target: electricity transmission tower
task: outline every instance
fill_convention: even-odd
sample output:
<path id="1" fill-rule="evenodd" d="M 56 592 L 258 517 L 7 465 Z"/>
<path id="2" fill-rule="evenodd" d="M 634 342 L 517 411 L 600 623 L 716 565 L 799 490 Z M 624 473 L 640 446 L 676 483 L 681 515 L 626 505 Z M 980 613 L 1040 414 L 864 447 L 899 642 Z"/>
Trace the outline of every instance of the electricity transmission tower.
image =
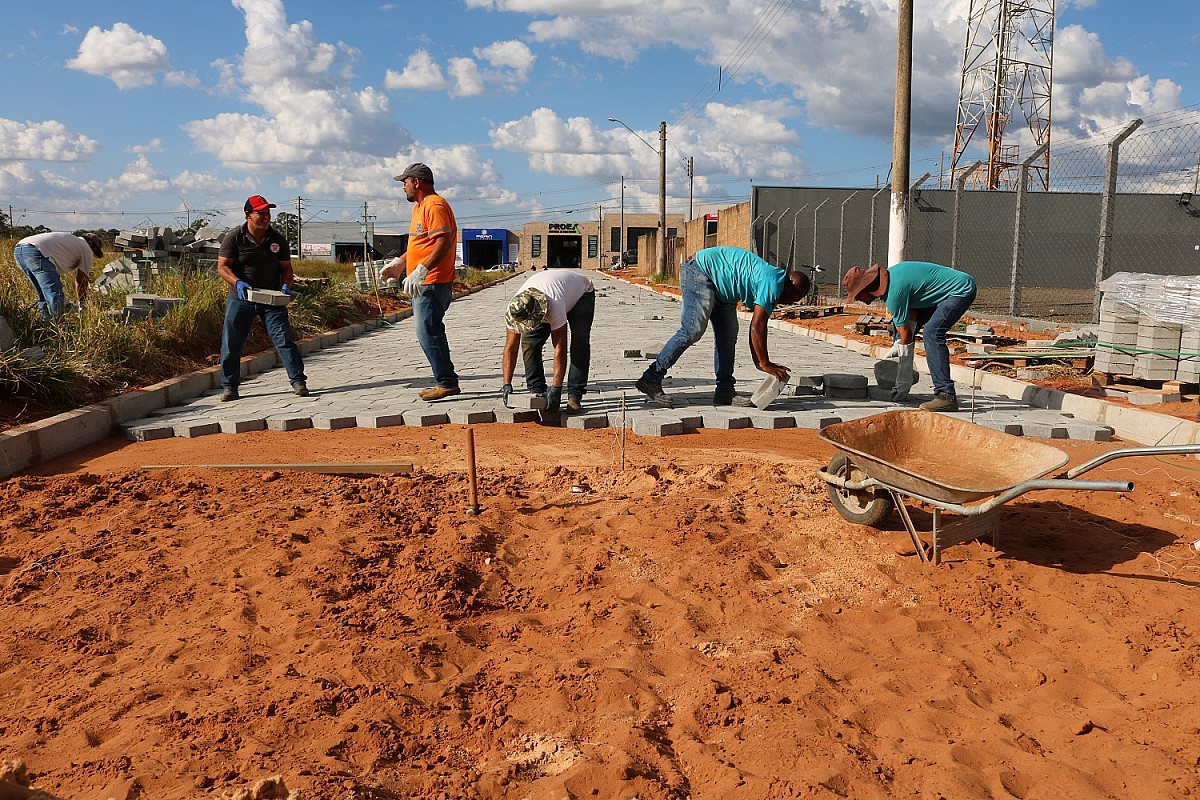
<path id="1" fill-rule="evenodd" d="M 1055 0 L 970 0 L 956 123 L 954 151 L 951 167 L 954 180 L 978 158 L 968 153 L 974 136 L 983 136 L 984 167 L 974 171 L 968 180 L 975 189 L 1016 189 L 1021 161 L 1018 144 L 1005 144 L 1006 125 L 1014 116 L 1027 124 L 1032 142 L 1031 153 L 1046 144 L 1045 152 L 1030 167 L 1030 173 L 1043 189 L 1049 189 L 1049 146 L 1051 131 L 1051 93 Z"/>

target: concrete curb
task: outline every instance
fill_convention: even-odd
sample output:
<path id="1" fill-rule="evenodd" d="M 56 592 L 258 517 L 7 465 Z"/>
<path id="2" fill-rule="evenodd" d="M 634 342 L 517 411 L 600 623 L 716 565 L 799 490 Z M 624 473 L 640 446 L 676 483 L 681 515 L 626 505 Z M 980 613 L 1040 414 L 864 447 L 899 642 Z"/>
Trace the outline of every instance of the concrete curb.
<path id="1" fill-rule="evenodd" d="M 1108 402 L 1100 399 L 1079 396 L 963 366 L 951 364 L 951 376 L 955 382 L 1025 403 L 1031 406 L 1055 411 L 1080 419 L 1111 427 L 1117 436 L 1144 445 L 1200 443 L 1200 423 Z M 769 327 L 805 336 L 880 359 L 888 351 L 888 346 L 869 344 L 837 334 L 814 330 L 787 320 L 770 320 Z M 679 301 L 676 295 L 639 284 L 624 282 L 656 295 Z M 927 368 L 922 359 L 914 359 L 914 368 L 927 377 Z M 750 319 L 750 312 L 739 312 L 739 318 Z"/>
<path id="2" fill-rule="evenodd" d="M 120 426 L 126 422 L 147 417 L 154 411 L 179 404 L 220 386 L 219 366 L 182 375 L 48 418 L 0 432 L 0 478 L 6 478 L 37 464 L 48 461 L 120 433 Z M 310 353 L 365 334 L 378 328 L 411 317 L 413 312 L 409 309 L 382 318 L 316 334 L 298 342 L 303 353 Z M 243 357 L 241 363 L 243 377 L 271 369 L 278 364 L 278 354 L 273 349 Z M 510 274 L 489 283 L 468 289 L 457 297 L 465 297 L 515 277 Z"/>

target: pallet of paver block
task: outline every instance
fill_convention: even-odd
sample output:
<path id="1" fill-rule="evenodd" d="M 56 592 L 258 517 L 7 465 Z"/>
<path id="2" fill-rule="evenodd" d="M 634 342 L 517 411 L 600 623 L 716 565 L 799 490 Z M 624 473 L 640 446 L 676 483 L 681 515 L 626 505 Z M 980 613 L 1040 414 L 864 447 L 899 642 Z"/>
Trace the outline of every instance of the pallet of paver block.
<path id="1" fill-rule="evenodd" d="M 779 319 L 794 319 L 817 318 L 843 313 L 844 307 L 839 305 L 789 305 L 776 308 L 772 316 Z"/>
<path id="2" fill-rule="evenodd" d="M 874 315 L 862 315 L 855 321 L 854 326 L 855 332 L 861 335 L 875 335 L 877 332 L 882 333 L 890 333 L 891 327 L 891 323 L 890 318 Z"/>

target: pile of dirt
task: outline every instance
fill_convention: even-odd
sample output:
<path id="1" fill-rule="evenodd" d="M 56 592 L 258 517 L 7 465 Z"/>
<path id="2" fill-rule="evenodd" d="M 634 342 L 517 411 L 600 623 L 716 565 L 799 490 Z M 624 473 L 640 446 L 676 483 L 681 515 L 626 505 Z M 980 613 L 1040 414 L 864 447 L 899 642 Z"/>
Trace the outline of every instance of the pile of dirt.
<path id="1" fill-rule="evenodd" d="M 998 549 L 977 543 L 951 548 L 938 568 L 901 555 L 909 538 L 896 521 L 884 532 L 853 526 L 834 514 L 816 470 L 834 454 L 812 431 L 703 431 L 667 439 L 511 425 L 476 428 L 481 515 L 468 514 L 464 428 L 273 432 L 93 447 L 0 484 L 0 599 L 7 634 L 0 643 L 0 757 L 28 764 L 31 785 L 59 798 L 421 798 L 1108 797 L 1168 798 L 1200 792 L 1196 681 L 1200 654 L 1190 613 L 1200 575 L 1200 483 L 1195 459 L 1118 460 L 1087 477 L 1133 479 L 1131 495 L 1039 492 L 1005 507 Z M 409 476 L 336 476 L 273 470 L 143 469 L 142 465 L 269 462 L 412 460 Z M 1059 442 L 1077 463 L 1112 445 Z"/>

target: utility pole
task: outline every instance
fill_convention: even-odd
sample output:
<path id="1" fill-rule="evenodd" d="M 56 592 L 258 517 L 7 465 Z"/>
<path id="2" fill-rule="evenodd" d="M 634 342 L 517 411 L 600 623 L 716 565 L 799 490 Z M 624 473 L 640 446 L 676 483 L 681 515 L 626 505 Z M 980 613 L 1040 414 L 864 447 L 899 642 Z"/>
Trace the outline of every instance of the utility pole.
<path id="1" fill-rule="evenodd" d="M 659 219 L 660 237 L 657 264 L 657 270 L 660 275 L 666 275 L 667 253 L 666 202 L 666 159 L 667 125 L 663 120 L 660 124 L 660 173 L 659 190 L 660 198 Z"/>
<path id="2" fill-rule="evenodd" d="M 623 175 L 621 177 L 620 202 L 620 230 L 619 253 L 619 265 L 622 269 L 626 266 L 624 262 L 624 255 L 627 247 L 626 240 L 626 233 L 624 217 L 625 209 L 625 179 Z M 10 225 L 11 223 L 11 205 L 10 207 Z"/>
<path id="3" fill-rule="evenodd" d="M 911 123 L 912 43 L 913 31 L 913 0 L 899 0 L 898 15 L 898 34 L 893 143 L 891 209 L 889 228 L 888 262 L 885 268 L 905 260 L 907 251 L 908 198 L 910 161 L 909 154 Z"/>
<path id="4" fill-rule="evenodd" d="M 370 271 L 373 281 L 375 274 L 371 258 L 369 254 L 370 250 L 368 242 L 368 233 L 370 225 L 370 220 L 375 218 L 368 214 L 368 203 L 364 201 L 363 206 L 361 230 L 363 235 L 364 253 L 364 263 Z"/>
<path id="5" fill-rule="evenodd" d="M 297 196 L 296 200 L 297 216 L 297 258 L 303 258 L 302 241 L 302 228 L 303 220 L 302 213 L 303 209 L 301 196 Z"/>
<path id="6" fill-rule="evenodd" d="M 694 158 L 689 156 L 687 166 L 687 172 L 689 180 L 689 206 L 688 219 L 689 223 L 693 217 L 694 175 Z"/>

